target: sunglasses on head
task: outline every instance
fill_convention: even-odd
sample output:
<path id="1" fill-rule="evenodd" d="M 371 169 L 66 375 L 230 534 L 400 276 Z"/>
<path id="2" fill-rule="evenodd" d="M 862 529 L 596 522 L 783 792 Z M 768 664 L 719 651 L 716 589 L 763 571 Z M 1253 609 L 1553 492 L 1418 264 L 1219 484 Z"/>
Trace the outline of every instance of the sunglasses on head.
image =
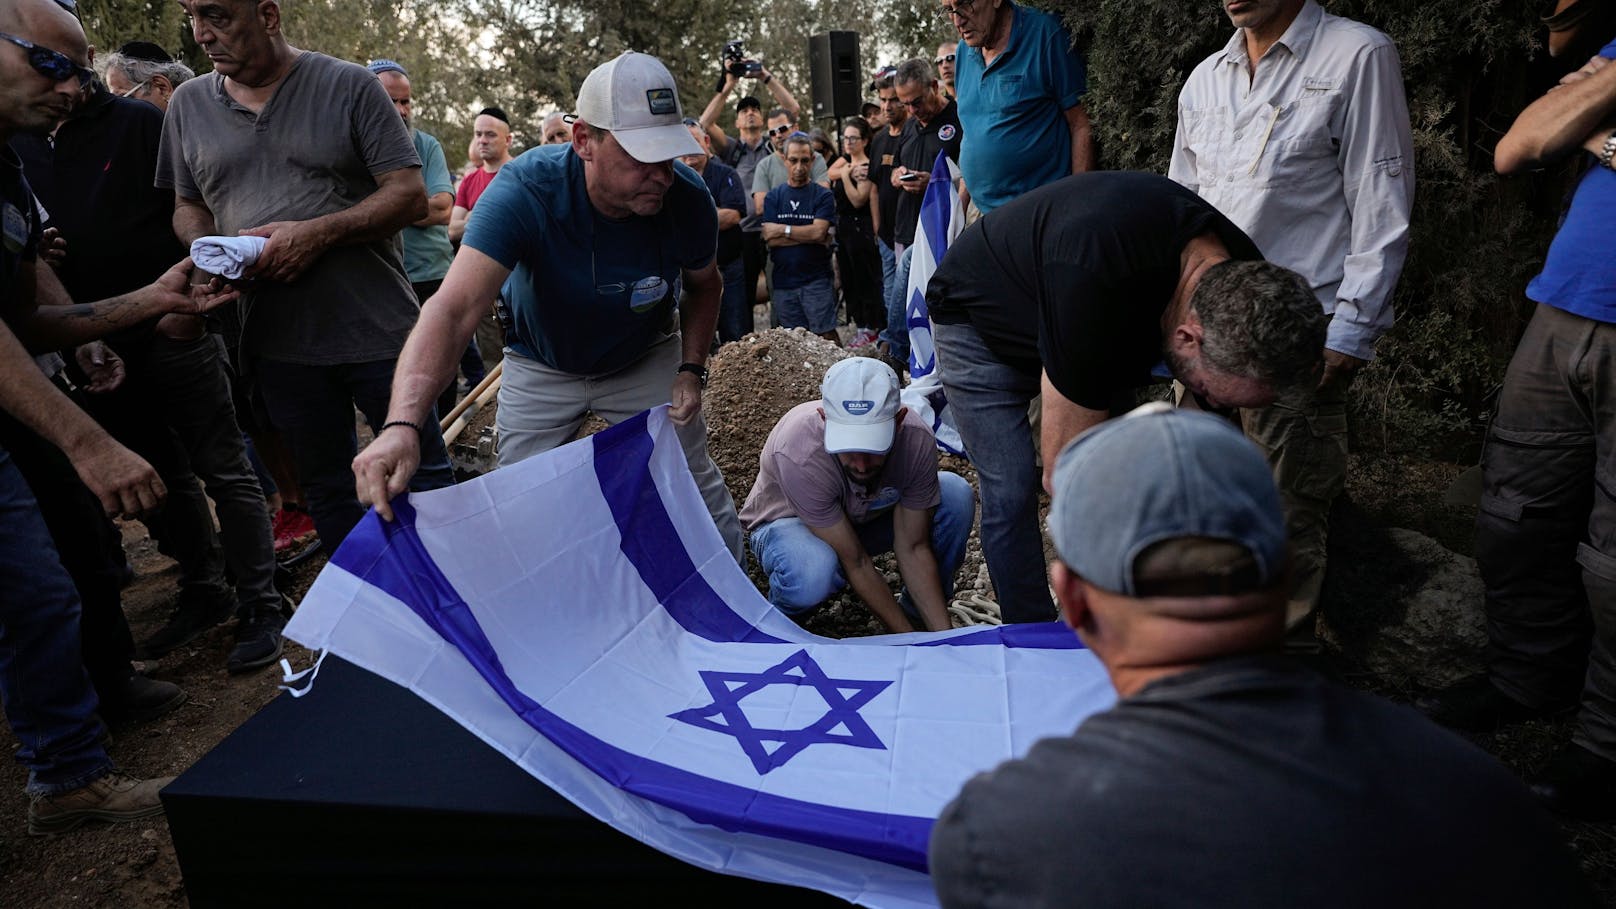
<path id="1" fill-rule="evenodd" d="M 66 56 L 56 51 L 38 46 L 27 40 L 10 34 L 0 33 L 0 39 L 16 45 L 26 51 L 29 65 L 38 73 L 56 83 L 76 79 L 81 91 L 89 89 L 95 78 L 95 73 L 90 69 L 80 66 Z"/>
<path id="2" fill-rule="evenodd" d="M 935 65 L 941 65 L 945 63 L 951 63 L 955 62 L 956 54 L 950 53 L 945 55 L 937 57 L 935 60 Z"/>

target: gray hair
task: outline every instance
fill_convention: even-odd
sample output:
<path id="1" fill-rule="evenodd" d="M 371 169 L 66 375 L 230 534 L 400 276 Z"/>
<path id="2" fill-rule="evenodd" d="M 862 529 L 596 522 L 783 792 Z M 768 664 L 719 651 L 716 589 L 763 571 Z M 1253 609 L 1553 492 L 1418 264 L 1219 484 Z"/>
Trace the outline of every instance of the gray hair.
<path id="1" fill-rule="evenodd" d="M 813 144 L 809 135 L 801 132 L 794 132 L 787 137 L 783 144 L 782 148 L 787 149 L 793 145 L 801 145 L 806 147 L 813 151 Z"/>
<path id="2" fill-rule="evenodd" d="M 894 86 L 914 84 L 929 85 L 938 78 L 931 62 L 922 58 L 914 58 L 904 62 L 897 67 L 893 77 Z"/>
<path id="3" fill-rule="evenodd" d="M 195 73 L 184 64 L 177 61 L 161 62 L 126 56 L 113 51 L 103 58 L 103 74 L 117 70 L 132 84 L 138 85 L 147 84 L 156 76 L 164 76 L 174 88 L 194 77 Z"/>
<path id="4" fill-rule="evenodd" d="M 1228 260 L 1209 267 L 1201 278 L 1189 304 L 1204 328 L 1202 354 L 1209 365 L 1222 372 L 1265 381 L 1281 392 L 1317 380 L 1326 339 L 1328 321 L 1318 300 L 1304 279 L 1293 271 L 1266 261 Z"/>

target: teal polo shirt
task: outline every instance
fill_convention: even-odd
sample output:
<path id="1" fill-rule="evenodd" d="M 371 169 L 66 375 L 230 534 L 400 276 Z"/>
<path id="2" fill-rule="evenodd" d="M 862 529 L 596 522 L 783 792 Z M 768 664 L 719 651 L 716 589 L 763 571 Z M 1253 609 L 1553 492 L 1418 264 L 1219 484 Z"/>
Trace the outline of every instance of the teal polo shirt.
<path id="1" fill-rule="evenodd" d="M 1029 190 L 1071 175 L 1071 133 L 1063 112 L 1079 103 L 1087 88 L 1084 57 L 1072 47 L 1071 36 L 1053 15 L 1012 3 L 1012 22 L 1009 44 L 988 68 L 981 50 L 960 42 L 956 52 L 955 95 L 964 136 L 960 164 L 973 201 L 984 214 Z"/>
<path id="2" fill-rule="evenodd" d="M 446 224 L 418 227 L 413 225 L 402 229 L 403 260 L 408 280 L 413 284 L 441 280 L 446 274 L 452 261 L 453 253 Z M 428 198 L 440 193 L 454 193 L 454 187 L 440 142 L 429 134 L 412 129 L 413 144 L 422 162 L 422 174 Z"/>
<path id="3" fill-rule="evenodd" d="M 657 215 L 611 220 L 597 212 L 587 198 L 583 164 L 570 145 L 534 147 L 504 166 L 479 199 L 470 216 L 462 245 L 475 248 L 513 271 L 501 292 L 512 317 L 506 343 L 517 353 L 558 370 L 579 375 L 600 375 L 629 366 L 671 330 L 683 270 L 700 270 L 714 261 L 717 241 L 717 209 L 702 177 L 680 162 L 673 163 L 675 178 Z"/>

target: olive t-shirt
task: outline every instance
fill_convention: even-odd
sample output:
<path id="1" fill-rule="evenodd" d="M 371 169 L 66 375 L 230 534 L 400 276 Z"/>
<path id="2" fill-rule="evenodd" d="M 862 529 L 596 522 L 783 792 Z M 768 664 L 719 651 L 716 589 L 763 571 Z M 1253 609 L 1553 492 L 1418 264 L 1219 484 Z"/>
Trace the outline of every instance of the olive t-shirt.
<path id="1" fill-rule="evenodd" d="M 1060 393 L 1081 407 L 1108 409 L 1117 393 L 1149 383 L 1164 350 L 1161 319 L 1178 286 L 1183 248 L 1198 235 L 1214 232 L 1235 259 L 1262 259 L 1257 247 L 1243 232 L 1207 202 L 1171 179 L 1146 173 L 1102 172 L 1071 176 L 1026 193 L 979 219 L 951 245 L 928 285 L 927 300 L 934 323 L 973 325 L 993 354 L 1013 366 L 1034 373 L 1042 368 Z"/>
<path id="2" fill-rule="evenodd" d="M 166 115 L 155 182 L 182 198 L 200 200 L 214 215 L 218 234 L 229 236 L 277 221 L 305 221 L 354 207 L 377 190 L 376 176 L 421 165 L 410 135 L 379 82 L 367 69 L 314 52 L 303 52 L 262 110 L 256 115 L 228 96 L 223 76 L 216 73 L 189 80 L 175 91 Z M 369 362 L 396 357 L 420 311 L 402 265 L 400 241 L 396 235 L 385 240 L 331 247 L 293 282 L 259 282 L 251 286 L 244 305 L 242 347 L 254 357 L 307 365 Z"/>
<path id="3" fill-rule="evenodd" d="M 771 432 L 761 452 L 759 474 L 738 517 L 749 531 L 780 518 L 795 517 L 811 528 L 833 527 L 844 514 L 854 525 L 871 521 L 899 505 L 915 511 L 934 508 L 941 502 L 935 436 L 911 410 L 906 412 L 894 435 L 893 445 L 873 490 L 851 480 L 842 471 L 836 456 L 824 450 L 825 419 L 819 414 L 820 401 L 808 401 L 789 410 Z"/>

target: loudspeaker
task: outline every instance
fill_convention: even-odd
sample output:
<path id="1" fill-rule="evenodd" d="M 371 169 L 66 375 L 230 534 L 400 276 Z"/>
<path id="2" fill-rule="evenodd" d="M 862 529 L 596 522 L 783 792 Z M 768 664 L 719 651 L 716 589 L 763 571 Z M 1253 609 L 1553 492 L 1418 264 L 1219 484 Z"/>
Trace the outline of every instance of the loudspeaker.
<path id="1" fill-rule="evenodd" d="M 818 120 L 830 118 L 840 119 L 859 114 L 863 99 L 860 85 L 862 72 L 859 61 L 859 34 L 851 31 L 832 31 L 827 33 L 810 36 L 808 40 L 812 101 L 812 119 Z"/>

